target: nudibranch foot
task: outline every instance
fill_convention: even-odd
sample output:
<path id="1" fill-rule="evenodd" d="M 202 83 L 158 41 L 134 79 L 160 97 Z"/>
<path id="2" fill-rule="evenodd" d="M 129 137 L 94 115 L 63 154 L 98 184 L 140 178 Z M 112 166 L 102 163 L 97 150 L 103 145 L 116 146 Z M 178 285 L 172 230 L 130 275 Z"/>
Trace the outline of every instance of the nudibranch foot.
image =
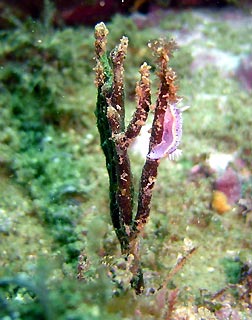
<path id="1" fill-rule="evenodd" d="M 164 157 L 164 154 L 166 150 L 166 144 L 163 142 L 161 143 L 152 149 L 147 156 L 148 158 L 152 160 L 156 160 Z"/>

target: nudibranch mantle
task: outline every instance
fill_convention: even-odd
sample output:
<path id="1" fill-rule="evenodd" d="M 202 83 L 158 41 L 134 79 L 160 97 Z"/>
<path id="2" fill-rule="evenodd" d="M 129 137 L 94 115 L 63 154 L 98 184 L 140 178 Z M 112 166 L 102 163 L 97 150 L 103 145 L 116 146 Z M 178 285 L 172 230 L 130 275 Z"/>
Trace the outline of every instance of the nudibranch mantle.
<path id="1" fill-rule="evenodd" d="M 180 145 L 182 134 L 182 112 L 190 107 L 177 108 L 177 103 L 174 104 L 169 104 L 166 109 L 164 117 L 163 128 L 162 140 L 158 145 L 154 146 L 147 156 L 149 159 L 156 160 L 160 159 L 166 156 L 168 156 L 171 161 L 177 158 L 182 154 L 182 150 L 176 148 Z"/>

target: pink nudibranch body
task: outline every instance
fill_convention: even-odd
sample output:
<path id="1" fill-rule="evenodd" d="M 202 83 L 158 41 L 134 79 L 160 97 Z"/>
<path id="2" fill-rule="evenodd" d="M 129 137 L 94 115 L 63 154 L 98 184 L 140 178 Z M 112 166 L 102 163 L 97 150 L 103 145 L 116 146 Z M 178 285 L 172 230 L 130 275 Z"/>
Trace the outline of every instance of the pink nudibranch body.
<path id="1" fill-rule="evenodd" d="M 149 159 L 156 160 L 168 156 L 171 161 L 177 158 L 182 154 L 182 150 L 176 148 L 180 145 L 182 134 L 182 111 L 189 107 L 185 107 L 181 109 L 177 109 L 176 104 L 169 104 L 165 112 L 163 127 L 162 141 L 158 144 L 151 150 L 147 156 Z"/>

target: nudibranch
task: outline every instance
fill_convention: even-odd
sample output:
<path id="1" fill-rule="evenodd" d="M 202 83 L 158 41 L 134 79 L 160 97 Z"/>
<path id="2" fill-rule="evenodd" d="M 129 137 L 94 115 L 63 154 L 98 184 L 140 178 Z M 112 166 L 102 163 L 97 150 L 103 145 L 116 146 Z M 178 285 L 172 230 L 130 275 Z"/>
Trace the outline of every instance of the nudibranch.
<path id="1" fill-rule="evenodd" d="M 169 104 L 165 112 L 163 126 L 163 130 L 162 139 L 160 143 L 153 147 L 147 156 L 150 159 L 155 160 L 160 159 L 166 156 L 171 160 L 178 158 L 182 154 L 182 150 L 178 149 L 181 140 L 182 134 L 182 112 L 190 107 L 187 106 L 182 108 L 177 108 L 177 103 L 174 104 Z"/>

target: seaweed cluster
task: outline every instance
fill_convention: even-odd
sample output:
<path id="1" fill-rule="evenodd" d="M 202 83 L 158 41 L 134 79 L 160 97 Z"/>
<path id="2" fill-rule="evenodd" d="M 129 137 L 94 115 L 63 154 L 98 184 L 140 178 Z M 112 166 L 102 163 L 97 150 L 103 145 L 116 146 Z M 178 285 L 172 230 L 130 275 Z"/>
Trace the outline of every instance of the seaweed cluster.
<path id="1" fill-rule="evenodd" d="M 176 74 L 168 65 L 169 60 L 176 46 L 175 42 L 162 39 L 153 42 L 149 44 L 156 57 L 158 65 L 157 73 L 160 81 L 160 85 L 154 113 L 154 117 L 150 137 L 149 150 L 142 171 L 139 190 L 137 212 L 134 217 L 133 212 L 134 191 L 132 180 L 132 175 L 128 153 L 128 148 L 139 134 L 146 121 L 151 108 L 150 67 L 145 61 L 140 68 L 140 79 L 137 85 L 136 90 L 138 105 L 129 124 L 125 129 L 124 82 L 124 68 L 123 64 L 126 54 L 129 40 L 125 37 L 121 38 L 119 45 L 108 56 L 106 49 L 108 31 L 103 22 L 95 27 L 95 44 L 97 64 L 96 69 L 96 84 L 98 88 L 97 109 L 96 108 L 97 124 L 101 139 L 101 146 L 105 155 L 110 184 L 110 211 L 113 224 L 123 253 L 134 257 L 131 269 L 133 274 L 132 285 L 139 294 L 143 289 L 143 276 L 140 266 L 138 236 L 142 232 L 150 213 L 150 204 L 152 196 L 152 192 L 157 176 L 157 172 L 160 161 L 163 156 L 175 157 L 178 151 L 177 147 L 182 133 L 182 122 L 180 110 L 173 106 L 178 103 L 177 90 L 175 83 Z"/>

